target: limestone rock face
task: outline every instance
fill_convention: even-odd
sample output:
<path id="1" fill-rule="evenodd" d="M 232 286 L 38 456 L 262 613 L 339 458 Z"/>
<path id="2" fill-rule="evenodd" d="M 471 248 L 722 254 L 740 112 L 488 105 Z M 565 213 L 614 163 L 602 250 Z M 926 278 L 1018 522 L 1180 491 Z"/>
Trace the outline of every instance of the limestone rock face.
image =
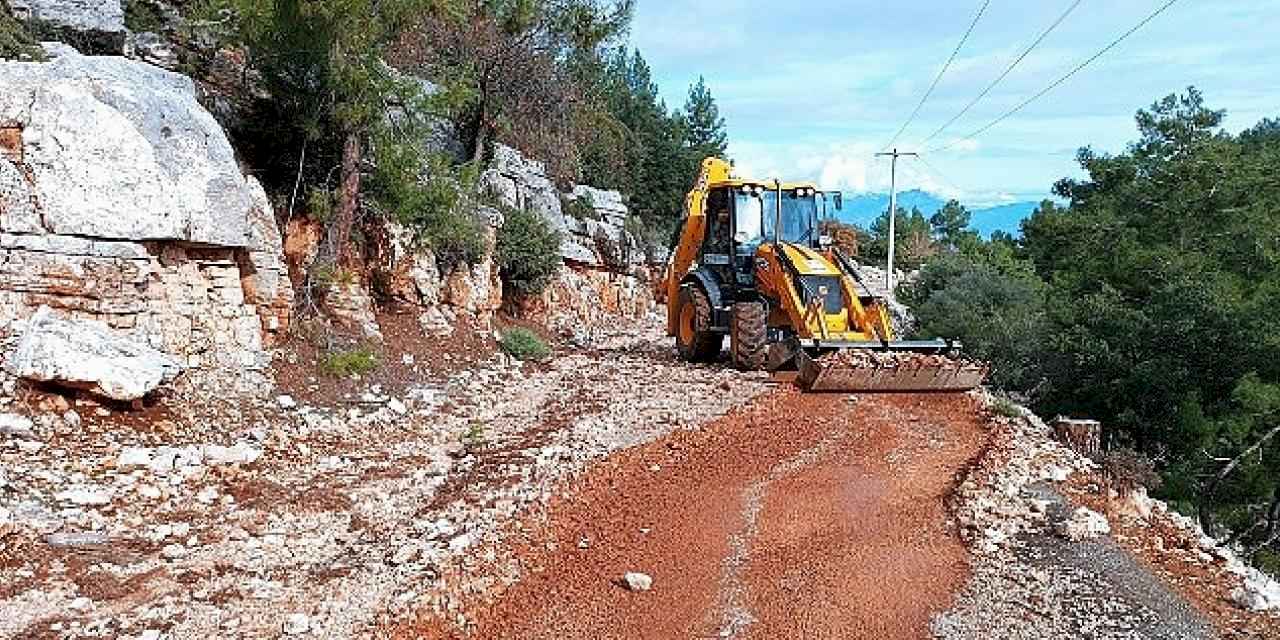
<path id="1" fill-rule="evenodd" d="M 501 221 L 501 216 L 491 209 L 483 208 L 478 214 L 487 221 L 484 240 L 487 250 L 483 259 L 475 265 L 464 265 L 442 270 L 430 248 L 417 245 L 410 230 L 395 224 L 387 225 L 389 255 L 386 264 L 382 265 L 387 292 L 399 301 L 423 307 L 425 323 L 433 327 L 433 333 L 440 333 L 457 320 L 458 313 L 464 313 L 474 319 L 478 328 L 487 329 L 503 303 L 503 287 L 494 256 L 495 228 Z"/>
<path id="2" fill-rule="evenodd" d="M 540 296 L 522 301 L 518 312 L 520 316 L 536 320 L 562 335 L 586 343 L 598 330 L 614 326 L 619 318 L 643 318 L 657 310 L 652 287 L 648 285 L 652 275 L 642 268 L 630 274 L 618 274 L 602 269 L 565 266 Z"/>
<path id="3" fill-rule="evenodd" d="M 0 193 L 6 212 L 11 201 L 25 201 L 40 212 L 39 217 L 4 215 L 0 220 L 1 231 L 32 233 L 36 224 L 45 233 L 117 240 L 175 240 L 227 247 L 246 247 L 249 241 L 248 215 L 253 202 L 221 126 L 197 103 L 191 79 L 142 63 L 111 57 L 81 56 L 64 50 L 51 63 L 0 62 L 0 125 L 21 137 L 21 150 L 0 161 L 0 185 L 11 185 Z M 13 188 L 14 171 L 26 178 L 26 187 Z"/>
<path id="4" fill-rule="evenodd" d="M 579 185 L 563 197 L 567 203 L 582 203 L 568 211 L 562 204 L 562 194 L 546 173 L 542 163 L 524 158 L 517 150 L 497 144 L 491 165 L 482 177 L 483 183 L 504 205 L 537 213 L 561 234 L 561 255 L 565 261 L 592 267 L 605 267 L 624 272 L 629 267 L 645 264 L 644 255 L 637 241 L 623 229 L 628 212 L 620 193 Z"/>
<path id="5" fill-rule="evenodd" d="M 374 310 L 373 301 L 368 289 L 361 283 L 355 280 L 333 282 L 324 295 L 324 308 L 340 323 L 370 338 L 381 339 L 382 335 Z"/>
<path id="6" fill-rule="evenodd" d="M 293 291 L 282 249 L 282 237 L 275 219 L 274 210 L 262 186 L 256 178 L 249 177 L 247 183 L 253 205 L 249 215 L 249 238 L 246 259 L 241 259 L 242 285 L 247 303 L 257 306 L 259 313 L 262 317 L 264 330 L 272 334 L 278 333 L 289 324 L 293 302 Z"/>
<path id="7" fill-rule="evenodd" d="M 440 303 L 442 281 L 435 256 L 429 247 L 420 247 L 414 242 L 413 231 L 394 223 L 388 223 L 386 228 L 390 255 L 386 264 L 388 293 L 400 301 L 425 307 L 432 307 Z"/>
<path id="8" fill-rule="evenodd" d="M 49 308 L 43 307 L 29 320 L 15 351 L 5 365 L 11 374 L 21 378 L 85 389 L 110 399 L 125 401 L 140 399 L 161 385 L 171 381 L 183 371 L 182 365 L 173 357 L 117 334 L 101 323 L 58 319 Z"/>
<path id="9" fill-rule="evenodd" d="M 97 49 L 103 52 L 118 52 L 123 43 L 127 32 L 123 7 L 120 0 L 6 0 L 17 19 L 25 21 L 33 20 L 80 34 Z"/>
<path id="10" fill-rule="evenodd" d="M 292 293 L 271 206 L 257 181 L 241 175 L 225 133 L 197 102 L 190 79 L 142 63 L 112 57 L 86 57 L 59 46 L 51 62 L 0 62 L 0 173 L 0 326 L 30 317 L 44 305 L 64 319 L 97 321 L 151 348 L 173 355 L 185 366 L 203 369 L 261 370 L 269 361 L 263 342 L 287 326 Z"/>

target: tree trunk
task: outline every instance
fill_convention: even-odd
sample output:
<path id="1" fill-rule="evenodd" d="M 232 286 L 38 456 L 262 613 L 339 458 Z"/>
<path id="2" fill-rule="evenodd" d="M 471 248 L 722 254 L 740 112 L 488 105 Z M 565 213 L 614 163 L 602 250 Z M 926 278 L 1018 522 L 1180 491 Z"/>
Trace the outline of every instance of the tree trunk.
<path id="1" fill-rule="evenodd" d="M 1053 426 L 1055 439 L 1083 456 L 1097 460 L 1101 454 L 1102 428 L 1099 422 L 1092 420 L 1075 420 L 1062 417 L 1055 419 Z"/>
<path id="2" fill-rule="evenodd" d="M 477 163 L 483 160 L 486 148 L 488 144 L 488 136 L 482 119 L 480 124 L 477 127 L 477 131 L 475 139 L 475 144 L 470 161 Z"/>
<path id="3" fill-rule="evenodd" d="M 335 256 L 340 267 L 355 267 L 355 254 L 350 240 L 359 202 L 361 178 L 360 167 L 362 148 L 359 134 L 353 131 L 348 131 L 344 142 L 342 158 L 340 182 L 333 233 Z"/>

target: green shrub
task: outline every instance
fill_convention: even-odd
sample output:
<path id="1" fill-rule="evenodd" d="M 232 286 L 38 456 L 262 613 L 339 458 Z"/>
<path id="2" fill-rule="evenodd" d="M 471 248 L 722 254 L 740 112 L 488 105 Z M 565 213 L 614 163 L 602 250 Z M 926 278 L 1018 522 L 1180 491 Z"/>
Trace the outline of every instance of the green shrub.
<path id="1" fill-rule="evenodd" d="M 588 194 L 584 193 L 582 196 L 573 198 L 562 195 L 561 200 L 563 210 L 575 219 L 580 221 L 591 220 L 600 220 L 600 216 L 596 210 L 593 198 Z"/>
<path id="2" fill-rule="evenodd" d="M 28 28 L 11 15 L 6 8 L 0 8 L 0 59 L 21 59 L 25 57 L 34 60 L 43 60 L 45 56 L 37 41 Z"/>
<path id="3" fill-rule="evenodd" d="M 485 250 L 483 223 L 473 212 L 440 210 L 436 215 L 419 220 L 416 225 L 417 234 L 433 251 L 437 262 L 445 269 L 463 265 L 475 264 L 483 257 Z"/>
<path id="4" fill-rule="evenodd" d="M 500 341 L 500 346 L 503 351 L 512 357 L 522 360 L 540 361 L 544 359 L 550 355 L 550 348 L 534 332 L 523 328 L 514 328 L 504 333 Z"/>
<path id="5" fill-rule="evenodd" d="M 352 349 L 332 352 L 326 355 L 321 365 L 322 370 L 331 375 L 339 377 L 347 377 L 355 375 L 363 375 L 371 372 L 378 368 L 379 362 L 377 355 L 372 349 L 366 346 L 361 346 Z"/>
<path id="6" fill-rule="evenodd" d="M 991 408 L 995 414 L 1009 418 L 1018 418 L 1023 416 L 1022 411 L 1018 405 L 1009 399 L 1004 397 L 997 397 L 994 401 Z"/>
<path id="7" fill-rule="evenodd" d="M 497 259 L 500 272 L 506 290 L 521 296 L 537 295 L 543 291 L 562 264 L 560 253 L 560 235 L 548 222 L 536 213 L 504 206 L 505 223 L 497 235 Z"/>
<path id="8" fill-rule="evenodd" d="M 472 423 L 464 433 L 460 437 L 460 442 L 468 449 L 482 449 L 486 446 L 488 438 L 485 427 L 479 423 Z"/>
<path id="9" fill-rule="evenodd" d="M 965 354 L 991 364 L 990 384 L 997 389 L 1028 393 L 1039 385 L 1045 376 L 1044 363 L 1046 359 L 1048 323 L 1043 284 L 1021 265 L 1016 263 L 1005 264 L 989 257 L 949 254 L 928 262 L 916 283 L 903 283 L 898 289 L 898 299 L 911 308 L 918 324 L 917 337 L 958 339 L 963 343 Z"/>
<path id="10" fill-rule="evenodd" d="M 1255 565 L 1261 570 L 1274 577 L 1280 577 L 1280 550 L 1268 548 L 1263 548 L 1255 555 L 1254 560 Z"/>
<path id="11" fill-rule="evenodd" d="M 158 5 L 149 0 L 126 0 L 124 4 L 124 18 L 126 27 L 133 32 L 154 32 L 158 33 L 164 30 L 166 23 L 165 15 Z"/>
<path id="12" fill-rule="evenodd" d="M 369 178 L 369 193 L 378 206 L 390 217 L 413 230 L 415 241 L 430 248 L 442 268 L 447 269 L 460 265 L 477 263 L 485 253 L 484 223 L 476 213 L 477 206 L 466 194 L 477 177 L 473 165 L 452 166 L 448 158 L 439 154 L 423 155 L 418 147 L 386 132 L 376 138 L 374 146 L 376 169 Z"/>

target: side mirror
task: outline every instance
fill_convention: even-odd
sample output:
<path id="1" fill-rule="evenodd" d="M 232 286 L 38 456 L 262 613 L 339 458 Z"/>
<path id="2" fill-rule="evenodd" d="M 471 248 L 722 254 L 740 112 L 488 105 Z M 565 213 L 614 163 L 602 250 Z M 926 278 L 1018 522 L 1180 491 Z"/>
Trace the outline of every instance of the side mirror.
<path id="1" fill-rule="evenodd" d="M 841 192 L 837 192 L 833 194 L 833 200 L 836 210 L 843 210 L 843 197 Z"/>

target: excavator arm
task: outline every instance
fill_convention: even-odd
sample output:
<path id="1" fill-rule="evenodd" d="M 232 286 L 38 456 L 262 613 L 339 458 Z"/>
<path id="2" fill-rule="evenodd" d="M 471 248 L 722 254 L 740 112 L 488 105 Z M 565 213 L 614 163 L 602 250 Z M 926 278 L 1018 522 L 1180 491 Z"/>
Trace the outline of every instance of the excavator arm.
<path id="1" fill-rule="evenodd" d="M 695 263 L 706 234 L 706 202 L 711 184 L 728 180 L 731 172 L 731 164 L 718 158 L 706 158 L 702 162 L 698 176 L 692 190 L 687 194 L 685 202 L 685 215 L 678 242 L 672 253 L 667 272 L 667 301 L 678 301 L 680 285 Z M 678 305 L 668 302 L 667 335 L 676 335 L 678 322 Z"/>

